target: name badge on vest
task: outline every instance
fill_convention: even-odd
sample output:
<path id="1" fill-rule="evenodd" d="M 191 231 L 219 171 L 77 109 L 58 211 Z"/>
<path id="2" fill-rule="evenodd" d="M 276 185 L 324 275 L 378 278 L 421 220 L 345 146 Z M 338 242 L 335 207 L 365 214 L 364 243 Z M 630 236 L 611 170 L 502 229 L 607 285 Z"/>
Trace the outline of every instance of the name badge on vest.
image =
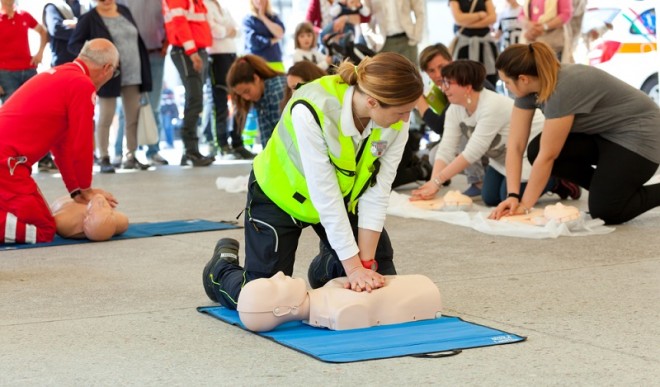
<path id="1" fill-rule="evenodd" d="M 387 141 L 382 140 L 380 141 L 375 141 L 371 143 L 371 152 L 373 156 L 378 157 L 382 156 L 385 151 L 387 147 Z"/>

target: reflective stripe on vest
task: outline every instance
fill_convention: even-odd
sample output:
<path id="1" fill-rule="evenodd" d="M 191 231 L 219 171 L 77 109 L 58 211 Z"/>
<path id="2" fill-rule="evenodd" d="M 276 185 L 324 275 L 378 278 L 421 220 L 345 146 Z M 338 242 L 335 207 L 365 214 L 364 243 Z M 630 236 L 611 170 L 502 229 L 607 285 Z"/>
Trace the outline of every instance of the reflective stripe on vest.
<path id="1" fill-rule="evenodd" d="M 386 129 L 374 128 L 357 153 L 351 137 L 344 134 L 341 128 L 341 114 L 344 95 L 349 86 L 343 82 L 338 75 L 323 77 L 298 89 L 288 103 L 265 149 L 255 158 L 253 166 L 256 179 L 266 195 L 283 210 L 298 220 L 314 224 L 320 221 L 319 215 L 309 197 L 308 190 L 291 115 L 292 108 L 300 103 L 310 110 L 321 129 L 328 148 L 329 162 L 334 166 L 340 191 L 346 202 L 348 211 L 355 213 L 359 197 L 369 187 L 374 185 L 379 166 L 379 158 L 386 150 L 402 129 L 403 123 L 399 122 Z"/>
<path id="2" fill-rule="evenodd" d="M 182 8 L 171 8 L 163 1 L 164 9 L 163 15 L 165 23 L 171 22 L 173 18 L 181 16 L 185 17 L 187 21 L 192 22 L 203 22 L 207 20 L 207 14 L 204 12 L 196 12 L 194 1 L 190 1 L 189 5 L 187 10 Z"/>

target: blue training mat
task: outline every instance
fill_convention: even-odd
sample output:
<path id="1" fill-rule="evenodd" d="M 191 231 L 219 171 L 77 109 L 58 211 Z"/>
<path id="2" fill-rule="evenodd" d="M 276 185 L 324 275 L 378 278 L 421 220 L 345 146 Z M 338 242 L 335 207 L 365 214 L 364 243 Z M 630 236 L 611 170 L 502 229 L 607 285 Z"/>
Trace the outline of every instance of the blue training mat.
<path id="1" fill-rule="evenodd" d="M 437 319 L 351 330 L 337 331 L 312 327 L 297 321 L 286 323 L 269 332 L 255 333 L 325 362 L 337 363 L 361 361 L 412 355 L 434 357 L 440 357 L 448 355 L 431 355 L 441 352 L 453 351 L 455 355 L 464 349 L 512 343 L 523 341 L 527 338 L 473 323 L 467 322 L 457 317 L 444 316 Z M 245 329 L 239 319 L 237 312 L 220 306 L 197 307 L 199 313 L 205 313 L 231 324 Z"/>
<path id="2" fill-rule="evenodd" d="M 124 233 L 110 239 L 110 241 L 159 236 L 196 232 L 213 231 L 240 228 L 235 224 L 198 219 L 191 220 L 183 220 L 129 224 L 128 230 Z M 99 243 L 84 239 L 65 239 L 56 235 L 54 240 L 48 243 L 26 244 L 14 244 L 0 245 L 0 251 L 31 248 L 69 245 L 85 243 Z"/>

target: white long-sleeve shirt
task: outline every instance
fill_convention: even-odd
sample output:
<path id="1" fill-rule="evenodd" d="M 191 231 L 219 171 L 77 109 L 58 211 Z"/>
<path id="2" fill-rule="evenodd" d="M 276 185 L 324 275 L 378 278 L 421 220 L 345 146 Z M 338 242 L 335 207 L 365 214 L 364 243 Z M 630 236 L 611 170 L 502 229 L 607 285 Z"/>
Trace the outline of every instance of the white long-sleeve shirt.
<path id="1" fill-rule="evenodd" d="M 489 165 L 503 175 L 506 174 L 505 162 L 506 156 L 506 146 L 509 134 L 511 114 L 514 102 L 512 99 L 484 88 L 480 93 L 477 108 L 474 113 L 470 116 L 465 108 L 456 104 L 451 104 L 447 110 L 443 135 L 435 156 L 447 164 L 453 161 L 460 149 L 458 149 L 461 136 L 466 135 L 469 139 L 464 149 L 460 154 L 471 164 L 479 160 L 485 155 L 489 157 Z M 544 120 L 543 114 L 538 109 L 535 113 L 530 134 L 530 140 L 540 133 Z M 531 171 L 531 166 L 525 156 L 523 164 L 522 180 L 526 182 Z"/>
<path id="2" fill-rule="evenodd" d="M 241 30 L 227 9 L 222 7 L 217 0 L 204 0 L 204 3 L 207 9 L 207 17 L 212 36 L 212 45 L 206 49 L 210 54 L 233 53 L 237 52 L 236 44 L 235 40 L 236 36 L 230 38 L 228 35 L 229 30 L 233 27 L 238 34 Z"/>
<path id="3" fill-rule="evenodd" d="M 347 216 L 347 210 L 337 180 L 335 167 L 330 162 L 326 143 L 321 130 L 308 108 L 302 105 L 296 105 L 292 111 L 292 120 L 295 130 L 301 160 L 311 200 L 319 214 L 321 223 L 325 229 L 330 244 L 337 254 L 340 260 L 346 260 L 358 254 L 359 249 Z M 408 137 L 409 123 L 405 123 L 394 141 L 380 158 L 381 163 L 376 185 L 368 188 L 360 198 L 358 204 L 358 227 L 381 232 L 384 225 L 391 188 L 402 153 Z M 355 126 L 351 102 L 342 106 L 341 117 L 341 127 L 344 134 L 351 137 L 355 146 L 356 155 L 364 141 L 366 141 L 374 125 L 373 119 L 361 134 Z M 348 87 L 343 101 L 352 101 L 354 87 Z M 365 148 L 364 152 L 371 151 Z"/>

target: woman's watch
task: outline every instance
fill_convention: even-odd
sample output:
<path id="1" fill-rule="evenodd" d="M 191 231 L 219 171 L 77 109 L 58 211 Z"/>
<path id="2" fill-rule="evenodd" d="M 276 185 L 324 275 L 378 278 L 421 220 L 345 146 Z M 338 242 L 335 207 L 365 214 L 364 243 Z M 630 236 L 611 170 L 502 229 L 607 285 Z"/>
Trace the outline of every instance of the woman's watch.
<path id="1" fill-rule="evenodd" d="M 364 268 L 369 269 L 375 271 L 377 271 L 378 267 L 377 261 L 374 259 L 370 259 L 372 260 L 361 260 L 361 263 Z"/>

